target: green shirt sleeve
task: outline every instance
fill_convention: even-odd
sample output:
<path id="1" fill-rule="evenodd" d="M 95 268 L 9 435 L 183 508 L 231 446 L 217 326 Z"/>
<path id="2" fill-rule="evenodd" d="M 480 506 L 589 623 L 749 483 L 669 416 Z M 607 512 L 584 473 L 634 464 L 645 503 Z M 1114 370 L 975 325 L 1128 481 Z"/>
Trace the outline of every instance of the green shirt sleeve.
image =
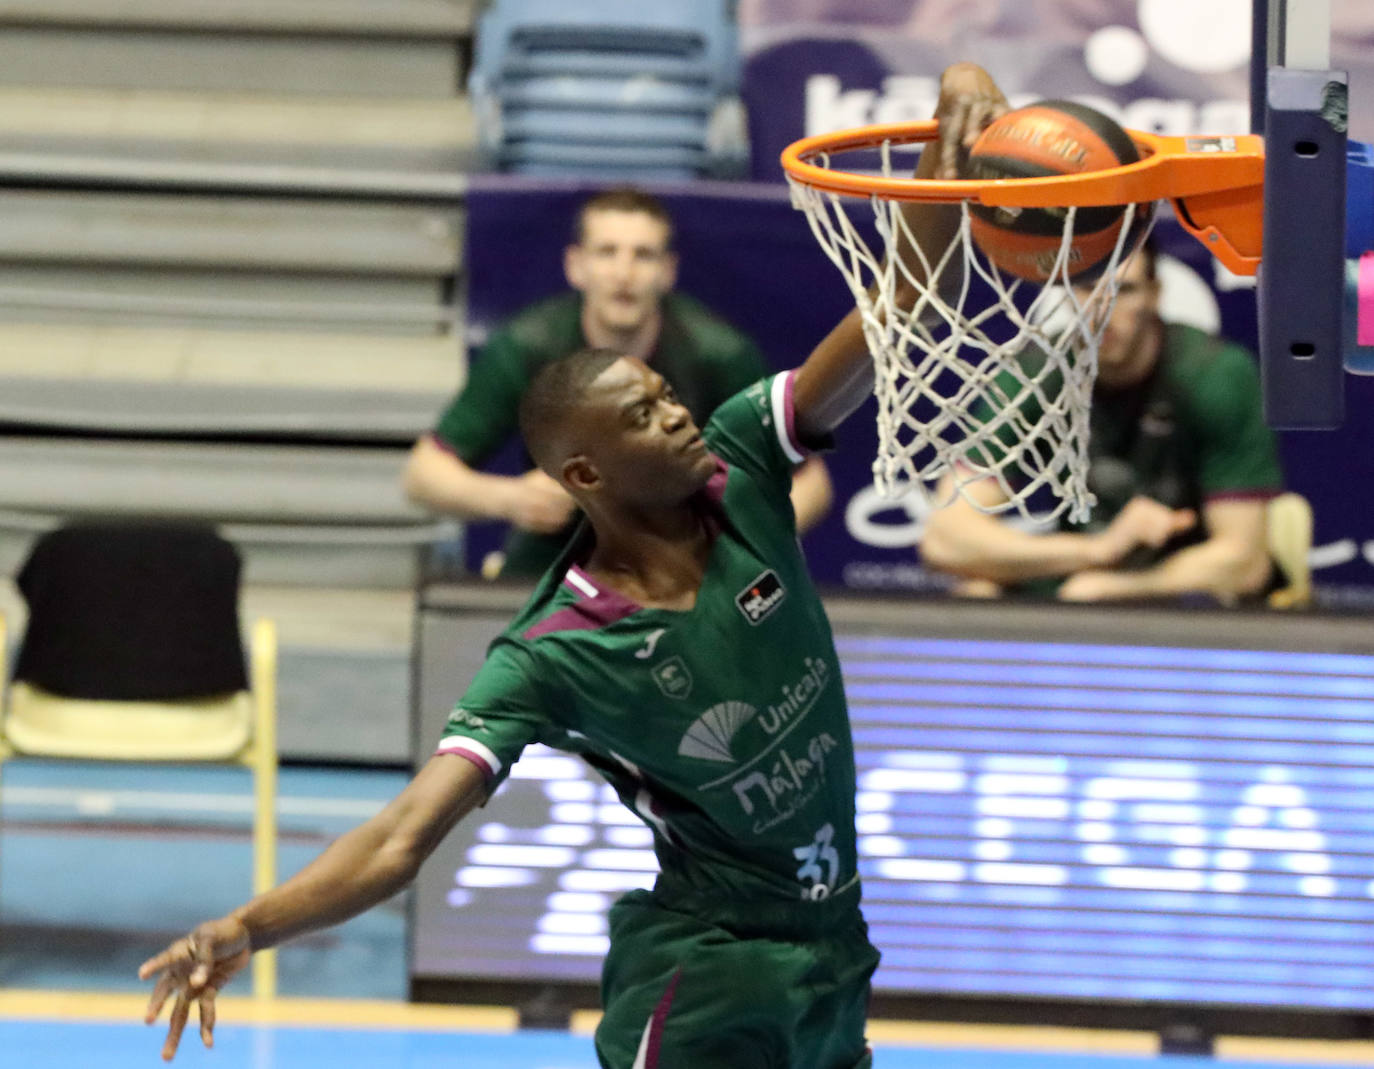
<path id="1" fill-rule="evenodd" d="M 717 409 L 703 433 L 710 448 L 726 463 L 744 470 L 773 496 L 789 501 L 792 471 L 811 451 L 796 438 L 792 406 L 792 383 L 796 372 L 783 372 L 760 380 L 732 397 Z"/>
<path id="2" fill-rule="evenodd" d="M 1199 439 L 1199 485 L 1204 498 L 1232 495 L 1261 495 L 1279 492 L 1283 482 L 1274 433 L 1264 421 L 1260 381 L 1256 363 L 1246 351 L 1234 345 L 1222 345 L 1195 386 L 1194 399 Z"/>
<path id="3" fill-rule="evenodd" d="M 498 639 L 493 645 L 485 662 L 450 715 L 436 752 L 459 755 L 476 765 L 485 773 L 490 793 L 508 776 L 512 766 L 526 746 L 540 739 L 546 732 L 548 722 L 544 704 L 537 685 L 537 670 L 532 656 L 523 648 L 507 640 Z"/>
<path id="4" fill-rule="evenodd" d="M 499 450 L 515 432 L 518 421 L 519 401 L 528 384 L 529 372 L 524 354 L 509 330 L 500 330 L 493 335 L 477 357 L 470 363 L 467 381 L 442 415 L 433 433 L 435 437 L 469 466 L 478 467 Z"/>

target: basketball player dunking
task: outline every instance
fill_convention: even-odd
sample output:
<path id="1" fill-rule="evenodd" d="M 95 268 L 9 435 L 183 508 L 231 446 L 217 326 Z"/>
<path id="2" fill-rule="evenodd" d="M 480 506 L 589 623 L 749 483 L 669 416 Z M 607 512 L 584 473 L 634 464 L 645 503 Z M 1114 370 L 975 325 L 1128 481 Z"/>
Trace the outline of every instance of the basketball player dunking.
<path id="1" fill-rule="evenodd" d="M 586 350 L 542 370 L 523 399 L 520 424 L 532 457 L 582 505 L 589 523 L 500 638 L 453 714 L 437 753 L 383 812 L 340 839 L 296 876 L 219 920 L 208 921 L 143 965 L 140 976 L 157 978 L 146 1019 L 176 995 L 163 1057 L 174 1055 L 192 1003 L 199 1003 L 202 1039 L 210 1043 L 216 993 L 256 950 L 352 916 L 397 892 L 456 821 L 488 798 L 527 744 L 540 741 L 584 756 L 652 828 L 661 872 L 653 891 L 630 893 L 613 908 L 596 1049 L 604 1067 L 731 1066 L 845 1069 L 869 1064 L 863 1029 L 870 978 L 879 960 L 860 913 L 855 832 L 855 771 L 841 673 L 827 619 L 798 549 L 788 493 L 792 468 L 868 396 L 873 375 L 857 313 L 850 313 L 798 368 L 759 382 L 724 404 L 701 433 L 660 376 L 640 361 L 608 350 Z M 961 63 L 944 72 L 938 109 L 943 140 L 921 158 L 918 176 L 948 176 L 979 131 L 1007 108 L 998 88 L 981 68 Z M 951 225 L 949 209 L 917 205 L 906 210 L 918 235 Z"/>

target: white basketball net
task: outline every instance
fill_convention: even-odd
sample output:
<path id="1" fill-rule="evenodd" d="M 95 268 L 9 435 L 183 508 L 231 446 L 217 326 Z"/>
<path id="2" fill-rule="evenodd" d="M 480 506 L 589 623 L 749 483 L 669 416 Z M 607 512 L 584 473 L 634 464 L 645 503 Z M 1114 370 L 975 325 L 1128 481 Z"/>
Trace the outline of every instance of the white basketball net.
<path id="1" fill-rule="evenodd" d="M 875 363 L 879 448 L 873 466 L 876 487 L 887 498 L 918 494 L 930 508 L 946 505 L 975 482 L 994 478 L 1006 500 L 994 507 L 972 502 L 985 512 L 1017 511 L 1029 519 L 1045 521 L 1067 510 L 1071 521 L 1087 520 L 1094 498 L 1087 487 L 1089 415 L 1099 342 L 1117 293 L 1119 268 L 1135 221 L 1154 204 L 1129 206 L 1115 247 L 1091 286 L 1074 288 L 1069 283 L 1075 208 L 1065 209 L 1062 238 L 1047 284 L 1035 283 L 996 271 L 974 252 L 968 202 L 961 203 L 959 227 L 944 249 L 923 248 L 904 220 L 899 202 L 870 197 L 882 248 L 871 249 L 844 208 L 860 201 L 812 188 L 789 177 L 794 206 L 805 212 L 820 245 L 844 276 L 861 313 L 865 337 Z M 1058 502 L 1030 513 L 1031 497 L 1047 488 Z M 917 295 L 906 308 L 897 305 L 898 286 L 904 280 Z M 971 297 L 971 277 L 983 278 L 994 297 Z M 892 252 L 900 242 L 910 249 L 919 274 Z M 890 145 L 883 143 L 883 173 L 891 178 Z M 952 493 L 938 495 L 937 483 L 952 474 Z M 943 294 L 923 279 L 944 280 Z M 810 162 L 828 167 L 825 156 Z"/>

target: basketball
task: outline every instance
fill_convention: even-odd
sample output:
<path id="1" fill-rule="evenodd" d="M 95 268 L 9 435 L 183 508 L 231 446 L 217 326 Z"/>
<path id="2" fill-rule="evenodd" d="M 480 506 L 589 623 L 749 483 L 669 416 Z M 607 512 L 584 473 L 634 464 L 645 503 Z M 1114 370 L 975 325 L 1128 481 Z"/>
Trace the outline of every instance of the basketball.
<path id="1" fill-rule="evenodd" d="M 1023 178 L 1080 174 L 1137 162 L 1140 154 L 1127 132 L 1106 115 L 1084 105 L 1062 100 L 1045 100 L 1008 113 L 986 127 L 970 151 L 967 177 L 974 179 Z M 1063 237 L 1066 209 L 993 207 L 972 203 L 971 233 L 974 240 L 990 262 L 1005 273 L 1042 283 L 1051 277 Z M 1126 212 L 1125 206 L 1079 208 L 1076 215 L 1067 268 L 1070 279 L 1088 282 L 1115 247 Z M 1139 210 L 1134 215 L 1138 224 L 1148 213 Z"/>

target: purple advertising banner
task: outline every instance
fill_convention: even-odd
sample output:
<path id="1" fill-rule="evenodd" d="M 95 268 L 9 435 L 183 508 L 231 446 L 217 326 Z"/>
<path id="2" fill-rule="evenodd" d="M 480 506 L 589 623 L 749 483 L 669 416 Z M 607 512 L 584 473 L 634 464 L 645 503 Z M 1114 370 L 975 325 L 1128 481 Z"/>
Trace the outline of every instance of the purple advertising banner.
<path id="1" fill-rule="evenodd" d="M 656 189 L 674 216 L 681 262 L 680 287 L 753 336 L 775 368 L 794 367 L 849 307 L 851 299 L 841 278 L 817 246 L 802 215 L 792 209 L 781 185 L 704 183 Z M 1348 422 L 1339 432 L 1283 432 L 1281 446 L 1289 485 L 1311 499 L 1316 517 L 1315 574 L 1322 602 L 1333 607 L 1374 608 L 1374 495 L 1367 490 L 1374 481 L 1374 377 L 1346 375 Z M 582 186 L 493 176 L 476 180 L 467 201 L 467 251 L 469 327 L 476 345 L 495 324 L 525 304 L 563 288 L 561 257 L 576 204 L 592 190 Z M 831 514 L 804 542 L 815 576 L 823 584 L 857 590 L 938 589 L 943 581 L 922 569 L 915 549 L 924 515 L 915 498 L 887 503 L 871 489 L 871 466 L 876 449 L 875 406 L 871 401 L 842 427 L 836 451 L 827 458 L 837 493 Z M 1164 316 L 1222 334 L 1253 348 L 1256 340 L 1254 282 L 1228 274 L 1172 220 L 1164 218 L 1155 229 L 1165 255 L 1160 264 Z M 470 563 L 498 544 L 498 534 L 488 525 L 471 530 Z M 503 462 L 511 472 L 521 459 L 514 446 Z"/>
<path id="2" fill-rule="evenodd" d="M 1110 114 L 1126 127 L 1171 135 L 1248 133 L 1252 0 L 740 0 L 739 13 L 747 58 L 744 79 L 755 178 L 778 178 L 777 154 L 798 137 L 867 124 L 928 118 L 933 111 L 938 73 L 951 62 L 970 59 L 989 69 L 1016 106 L 1040 98 L 1074 98 Z M 1350 73 L 1350 137 L 1374 142 L 1374 4 L 1367 0 L 1330 0 L 1331 67 Z M 1290 5 L 1301 16 L 1302 0 L 1290 0 Z"/>

